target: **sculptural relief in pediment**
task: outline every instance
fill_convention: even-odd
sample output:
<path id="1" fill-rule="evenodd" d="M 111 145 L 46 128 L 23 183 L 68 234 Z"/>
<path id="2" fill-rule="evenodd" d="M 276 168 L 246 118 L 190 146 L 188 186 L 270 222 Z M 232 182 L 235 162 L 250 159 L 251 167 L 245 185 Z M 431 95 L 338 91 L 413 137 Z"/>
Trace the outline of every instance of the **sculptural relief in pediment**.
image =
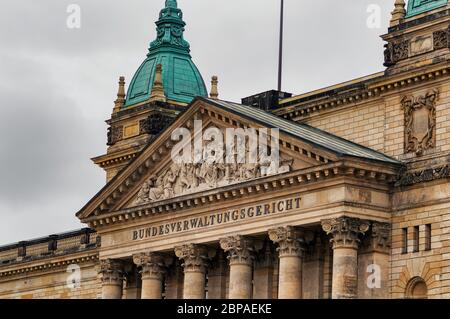
<path id="1" fill-rule="evenodd" d="M 246 140 L 244 148 L 239 150 L 235 145 L 233 154 L 217 146 L 217 140 L 205 141 L 202 145 L 202 155 L 197 160 L 181 162 L 181 163 L 172 160 L 172 164 L 156 174 L 148 178 L 142 185 L 131 206 L 137 206 L 198 192 L 219 188 L 267 176 L 286 173 L 293 169 L 294 159 L 284 154 L 275 156 L 274 147 L 270 148 L 272 154 L 268 155 L 263 150 L 267 151 L 267 144 L 260 145 L 255 151 L 250 141 Z M 196 151 L 189 150 L 192 159 L 196 159 Z M 277 146 L 275 151 L 279 152 Z"/>

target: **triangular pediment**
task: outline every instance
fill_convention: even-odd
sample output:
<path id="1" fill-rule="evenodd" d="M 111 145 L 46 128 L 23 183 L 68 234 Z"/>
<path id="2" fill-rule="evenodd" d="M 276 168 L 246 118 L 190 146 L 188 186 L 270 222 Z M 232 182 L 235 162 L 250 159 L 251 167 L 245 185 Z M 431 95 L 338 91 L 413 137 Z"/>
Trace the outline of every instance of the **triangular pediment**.
<path id="1" fill-rule="evenodd" d="M 253 163 L 250 159 L 249 145 L 241 145 L 240 153 L 245 154 L 245 158 L 238 160 L 236 155 L 231 161 L 226 159 L 226 144 L 224 140 L 223 155 L 212 160 L 208 159 L 210 144 L 215 142 L 205 140 L 200 138 L 201 146 L 201 157 L 194 163 L 194 147 L 197 136 L 191 126 L 190 133 L 190 138 L 187 142 L 191 153 L 191 160 L 184 163 L 175 163 L 170 153 L 160 159 L 161 165 L 154 171 L 150 171 L 138 189 L 123 205 L 119 205 L 116 209 L 129 208 L 188 195 L 205 192 L 235 185 L 257 179 L 316 166 L 321 164 L 320 160 L 301 154 L 296 154 L 292 150 L 281 147 L 279 154 L 279 162 L 276 167 L 270 159 L 263 161 L 255 155 Z M 216 119 L 204 115 L 201 120 L 202 125 L 200 134 L 212 131 L 220 133 L 225 140 L 228 127 Z M 239 132 L 252 132 L 242 130 Z M 247 139 L 250 135 L 244 135 Z M 235 151 L 239 148 L 235 145 Z"/>
<path id="2" fill-rule="evenodd" d="M 166 204 L 179 198 L 200 196 L 212 193 L 217 190 L 238 188 L 240 184 L 259 179 L 271 178 L 300 170 L 327 165 L 345 156 L 360 157 L 373 161 L 395 161 L 381 154 L 307 126 L 287 121 L 266 112 L 237 104 L 201 98 L 197 98 L 167 129 L 150 144 L 123 170 L 98 193 L 77 215 L 83 221 L 87 222 L 99 215 L 106 215 L 114 212 L 161 202 Z M 261 144 L 255 155 L 253 140 L 246 135 L 245 144 L 239 149 L 235 144 L 233 160 L 227 154 L 227 136 L 229 128 L 241 132 L 256 132 Z M 176 153 L 174 149 L 180 148 L 186 144 L 191 144 L 192 162 L 175 163 L 173 154 L 184 154 L 186 149 Z M 276 165 L 270 159 L 269 154 L 262 154 L 261 150 L 266 147 L 272 149 L 275 144 L 279 150 L 279 161 Z M 216 138 L 214 134 L 223 134 L 223 154 L 218 155 L 217 149 L 210 145 Z M 268 138 L 265 134 L 270 135 L 271 128 L 278 128 L 278 143 L 272 144 L 276 137 Z M 173 140 L 173 132 L 180 128 L 184 130 L 183 139 Z M 242 153 L 246 153 L 244 163 L 242 161 Z"/>

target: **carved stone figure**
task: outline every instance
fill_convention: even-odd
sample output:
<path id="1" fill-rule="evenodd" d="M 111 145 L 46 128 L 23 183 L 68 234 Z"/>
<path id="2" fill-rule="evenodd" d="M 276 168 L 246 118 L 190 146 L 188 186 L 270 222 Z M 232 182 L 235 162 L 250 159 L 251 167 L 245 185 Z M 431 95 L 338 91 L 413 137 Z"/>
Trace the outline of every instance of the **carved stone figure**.
<path id="1" fill-rule="evenodd" d="M 174 184 L 177 178 L 177 174 L 173 172 L 174 167 L 172 166 L 167 172 L 165 176 L 163 181 L 164 189 L 164 199 L 168 199 L 173 197 L 174 195 Z"/>
<path id="2" fill-rule="evenodd" d="M 150 201 L 157 201 L 161 199 L 164 194 L 163 179 L 164 175 L 159 176 L 154 183 L 152 182 L 156 179 L 152 178 L 151 177 L 151 182 L 153 186 L 149 191 L 149 197 Z"/>
<path id="3" fill-rule="evenodd" d="M 149 201 L 149 197 L 150 187 L 148 182 L 144 182 L 144 183 L 137 196 L 136 203 L 137 204 L 141 204 L 145 203 Z"/>
<path id="4" fill-rule="evenodd" d="M 293 163 L 293 159 L 286 159 L 280 158 L 279 166 L 273 161 L 269 159 L 261 163 L 225 163 L 225 158 L 222 160 L 218 159 L 213 156 L 205 159 L 200 163 L 173 164 L 157 176 L 150 177 L 142 186 L 133 204 L 136 205 L 141 205 L 191 193 L 224 186 L 266 176 L 283 173 L 291 171 Z"/>

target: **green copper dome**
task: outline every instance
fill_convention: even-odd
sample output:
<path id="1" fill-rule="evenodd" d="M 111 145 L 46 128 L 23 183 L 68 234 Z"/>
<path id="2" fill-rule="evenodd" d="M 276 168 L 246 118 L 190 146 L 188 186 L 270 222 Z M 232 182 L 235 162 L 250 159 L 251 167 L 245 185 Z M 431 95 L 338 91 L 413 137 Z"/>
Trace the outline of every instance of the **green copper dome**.
<path id="1" fill-rule="evenodd" d="M 448 2 L 448 0 L 409 0 L 408 3 L 408 7 L 406 17 L 407 18 L 423 13 L 429 11 L 445 6 Z"/>
<path id="2" fill-rule="evenodd" d="M 188 42 L 184 40 L 183 36 L 185 24 L 183 17 L 182 11 L 178 8 L 176 0 L 166 0 L 165 8 L 161 10 L 157 24 L 157 36 L 156 40 L 150 43 L 149 52 L 145 60 L 135 74 L 129 86 L 125 104 L 125 107 L 146 101 L 150 98 L 155 76 L 156 66 L 162 64 L 162 74 L 164 90 L 167 99 L 173 101 L 184 103 L 189 103 L 197 96 L 207 96 L 207 92 L 205 84 L 199 71 L 192 61 L 190 53 L 190 46 Z"/>

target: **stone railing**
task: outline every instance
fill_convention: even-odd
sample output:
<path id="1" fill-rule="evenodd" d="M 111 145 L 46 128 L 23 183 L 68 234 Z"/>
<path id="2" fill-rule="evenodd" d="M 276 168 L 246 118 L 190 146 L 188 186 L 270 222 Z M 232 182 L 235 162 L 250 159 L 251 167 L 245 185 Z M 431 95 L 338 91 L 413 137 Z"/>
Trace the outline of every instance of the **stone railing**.
<path id="1" fill-rule="evenodd" d="M 87 228 L 80 230 L 64 233 L 17 243 L 0 247 L 0 267 L 16 263 L 30 261 L 45 258 L 52 256 L 64 255 L 97 248 L 100 244 L 100 238 L 94 230 Z"/>

